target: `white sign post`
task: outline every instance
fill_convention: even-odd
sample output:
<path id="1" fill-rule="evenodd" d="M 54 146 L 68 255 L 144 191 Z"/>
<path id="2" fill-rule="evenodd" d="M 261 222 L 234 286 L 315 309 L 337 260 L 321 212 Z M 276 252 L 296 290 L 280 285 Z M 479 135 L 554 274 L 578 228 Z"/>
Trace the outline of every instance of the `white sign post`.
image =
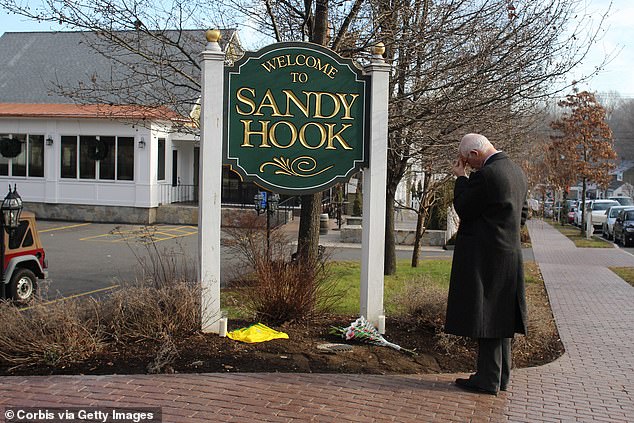
<path id="1" fill-rule="evenodd" d="M 224 84 L 224 64 L 225 56 L 218 43 L 220 31 L 207 31 L 208 44 L 202 54 L 202 80 L 200 168 L 199 237 L 199 277 L 202 288 L 202 328 L 204 332 L 222 333 L 226 328 L 226 319 L 221 319 L 220 304 L 220 252 L 222 153 L 223 128 L 224 118 L 223 114 Z M 363 173 L 363 218 L 360 310 L 363 316 L 378 328 L 381 333 L 385 332 L 383 304 L 384 282 L 384 255 L 387 165 L 388 98 L 390 66 L 381 58 L 386 48 L 381 44 L 374 47 L 371 63 L 363 69 L 371 79 L 370 129 L 369 162 Z"/>
<path id="2" fill-rule="evenodd" d="M 591 240 L 594 230 L 592 219 L 592 214 L 591 210 L 588 210 L 586 214 L 586 238 Z"/>
<path id="3" fill-rule="evenodd" d="M 383 60 L 382 55 L 385 49 L 382 44 L 373 48 L 372 62 L 364 70 L 372 77 L 371 90 L 370 135 L 369 167 L 363 170 L 363 209 L 362 242 L 361 282 L 360 291 L 360 313 L 384 334 L 384 312 L 383 307 L 384 285 L 385 218 L 386 202 L 387 167 L 388 103 L 389 82 L 390 66 Z"/>
<path id="4" fill-rule="evenodd" d="M 199 266 L 199 278 L 202 288 L 201 311 L 203 332 L 220 333 L 220 252 L 221 208 L 222 155 L 218 152 L 222 151 L 223 127 L 223 108 L 224 66 L 225 56 L 219 45 L 220 31 L 210 29 L 206 34 L 208 42 L 202 54 L 202 92 L 200 120 L 200 153 L 199 180 L 200 184 L 198 228 Z"/>

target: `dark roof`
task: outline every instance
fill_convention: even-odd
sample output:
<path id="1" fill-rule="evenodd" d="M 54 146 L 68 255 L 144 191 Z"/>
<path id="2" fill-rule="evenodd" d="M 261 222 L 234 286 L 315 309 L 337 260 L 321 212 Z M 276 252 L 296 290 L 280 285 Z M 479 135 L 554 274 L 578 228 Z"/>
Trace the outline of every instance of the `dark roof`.
<path id="1" fill-rule="evenodd" d="M 123 31 L 114 33 L 129 43 L 136 43 L 152 53 L 153 57 L 161 59 L 154 63 L 146 61 L 110 42 L 102 35 L 92 32 L 5 32 L 0 39 L 0 103 L 88 103 L 161 105 L 170 106 L 179 102 L 189 104 L 179 112 L 186 112 L 199 96 L 199 82 L 198 56 L 206 44 L 205 31 L 200 30 L 154 32 L 151 36 L 133 31 Z M 221 48 L 226 49 L 228 44 L 237 38 L 235 30 L 222 30 Z M 163 43 L 155 41 L 161 37 L 169 42 Z M 165 84 L 165 80 L 178 82 Z M 71 92 L 76 98 L 69 98 Z"/>
<path id="2" fill-rule="evenodd" d="M 615 175 L 617 175 L 616 174 L 628 171 L 629 170 L 633 167 L 634 167 L 634 161 L 628 160 L 621 160 L 620 162 L 614 170 L 609 173 Z"/>
<path id="3" fill-rule="evenodd" d="M 608 189 L 613 190 L 615 190 L 619 188 L 626 183 L 623 181 L 618 181 L 614 179 L 610 181 L 608 185 Z"/>

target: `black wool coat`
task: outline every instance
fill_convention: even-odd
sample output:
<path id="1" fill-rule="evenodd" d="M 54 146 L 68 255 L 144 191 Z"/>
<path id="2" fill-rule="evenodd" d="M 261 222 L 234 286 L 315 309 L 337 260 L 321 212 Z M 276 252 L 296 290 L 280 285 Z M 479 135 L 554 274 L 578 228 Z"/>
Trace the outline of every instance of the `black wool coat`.
<path id="1" fill-rule="evenodd" d="M 502 151 L 489 158 L 484 167 L 467 177 L 457 177 L 454 190 L 454 206 L 460 220 L 453 257 L 446 317 L 445 332 L 456 335 L 477 338 L 510 338 L 516 333 L 526 333 L 527 322 L 523 266 L 520 238 L 520 229 L 524 219 L 522 211 L 527 195 L 527 182 L 523 171 Z"/>

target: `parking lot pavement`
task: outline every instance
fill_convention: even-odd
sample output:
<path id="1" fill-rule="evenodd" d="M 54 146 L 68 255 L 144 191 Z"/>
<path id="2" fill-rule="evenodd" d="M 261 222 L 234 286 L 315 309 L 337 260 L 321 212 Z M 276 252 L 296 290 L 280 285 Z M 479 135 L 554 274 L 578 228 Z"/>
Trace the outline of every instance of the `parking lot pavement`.
<path id="1" fill-rule="evenodd" d="M 198 231 L 197 227 L 191 226 L 178 226 L 156 225 L 152 226 L 139 228 L 117 228 L 107 233 L 87 236 L 79 239 L 81 241 L 105 242 L 114 243 L 126 243 L 131 242 L 145 244 L 156 243 L 183 237 L 197 235 Z"/>
<path id="2" fill-rule="evenodd" d="M 86 294 L 98 293 L 112 288 L 141 276 L 143 272 L 143 263 L 148 263 L 150 251 L 155 250 L 162 255 L 178 255 L 179 259 L 195 267 L 197 262 L 198 227 L 179 225 L 154 225 L 150 226 L 136 225 L 46 221 L 38 221 L 38 228 L 49 266 L 49 282 L 47 287 L 43 287 L 43 297 L 49 299 Z M 230 277 L 237 266 L 237 260 L 224 247 L 221 262 L 223 276 Z"/>

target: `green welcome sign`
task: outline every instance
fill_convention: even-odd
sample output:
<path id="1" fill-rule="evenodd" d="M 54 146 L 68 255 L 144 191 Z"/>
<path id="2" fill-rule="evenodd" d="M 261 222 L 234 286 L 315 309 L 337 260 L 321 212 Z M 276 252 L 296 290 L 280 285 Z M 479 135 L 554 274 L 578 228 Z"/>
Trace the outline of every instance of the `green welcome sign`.
<path id="1" fill-rule="evenodd" d="M 272 191 L 290 194 L 307 194 L 321 191 L 339 182 L 346 180 L 361 167 L 367 166 L 368 139 L 369 80 L 351 60 L 342 58 L 332 51 L 317 45 L 308 43 L 279 43 L 264 48 L 254 53 L 248 53 L 225 72 L 225 113 L 223 161 L 242 177 Z"/>

